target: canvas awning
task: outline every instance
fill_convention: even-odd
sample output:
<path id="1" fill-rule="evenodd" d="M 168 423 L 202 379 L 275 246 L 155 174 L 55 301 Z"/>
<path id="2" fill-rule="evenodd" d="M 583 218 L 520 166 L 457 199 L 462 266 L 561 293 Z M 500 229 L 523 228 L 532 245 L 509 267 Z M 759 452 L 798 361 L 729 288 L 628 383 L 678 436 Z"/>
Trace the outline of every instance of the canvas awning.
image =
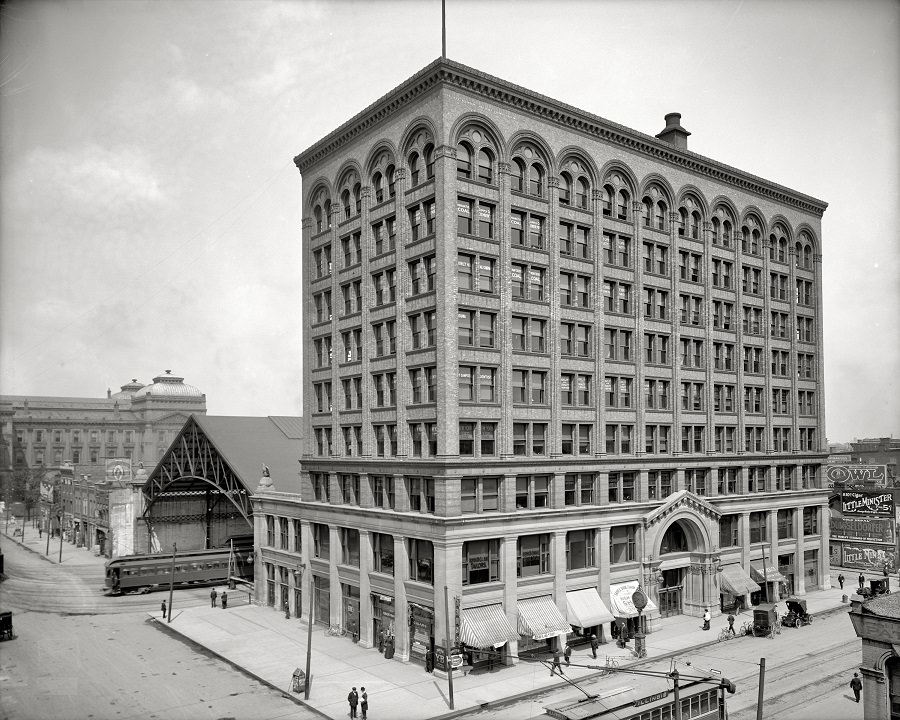
<path id="1" fill-rule="evenodd" d="M 745 595 L 760 590 L 760 586 L 753 580 L 749 577 L 740 564 L 733 564 L 722 567 L 720 576 L 721 584 L 721 591 L 737 596 Z"/>
<path id="2" fill-rule="evenodd" d="M 638 612 L 632 600 L 632 595 L 637 589 L 639 585 L 638 581 L 630 581 L 625 583 L 615 584 L 610 586 L 611 611 L 616 618 L 623 618 L 638 617 Z M 642 612 L 647 615 L 653 610 L 657 610 L 657 606 L 648 596 L 647 601 L 647 605 Z"/>
<path id="3" fill-rule="evenodd" d="M 536 640 L 542 640 L 571 631 L 571 627 L 568 621 L 559 610 L 549 595 L 518 600 L 518 630 L 520 635 L 531 636 Z"/>
<path id="4" fill-rule="evenodd" d="M 776 567 L 770 565 L 765 568 L 765 577 L 762 571 L 751 565 L 750 572 L 751 578 L 758 583 L 765 582 L 787 582 L 787 579 L 780 573 Z"/>
<path id="5" fill-rule="evenodd" d="M 509 641 L 517 641 L 520 637 L 510 625 L 500 604 L 488 605 L 462 609 L 460 615 L 460 631 L 459 638 L 461 642 L 468 646 L 481 649 L 499 647 Z"/>
<path id="6" fill-rule="evenodd" d="M 566 593 L 567 613 L 570 624 L 583 628 L 595 626 L 614 621 L 614 616 L 609 611 L 595 588 L 582 589 L 584 590 L 570 591 Z"/>

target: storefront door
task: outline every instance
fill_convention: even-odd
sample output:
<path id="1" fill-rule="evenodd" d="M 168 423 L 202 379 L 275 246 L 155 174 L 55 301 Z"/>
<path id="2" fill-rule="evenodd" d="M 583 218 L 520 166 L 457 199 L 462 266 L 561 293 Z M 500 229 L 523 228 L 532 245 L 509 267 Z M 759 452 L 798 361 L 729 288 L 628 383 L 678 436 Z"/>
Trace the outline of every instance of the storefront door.
<path id="1" fill-rule="evenodd" d="M 682 587 L 668 588 L 659 590 L 659 608 L 661 616 L 664 618 L 682 614 Z"/>

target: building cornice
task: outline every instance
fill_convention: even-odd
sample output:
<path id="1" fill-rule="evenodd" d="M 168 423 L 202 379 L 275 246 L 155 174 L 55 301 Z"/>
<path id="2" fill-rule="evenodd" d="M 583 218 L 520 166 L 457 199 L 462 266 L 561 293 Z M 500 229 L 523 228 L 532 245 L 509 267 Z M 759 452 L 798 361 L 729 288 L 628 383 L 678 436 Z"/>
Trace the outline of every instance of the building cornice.
<path id="1" fill-rule="evenodd" d="M 628 149 L 634 152 L 708 178 L 820 217 L 828 206 L 826 202 L 686 150 L 680 150 L 661 140 L 450 60 L 438 59 L 395 88 L 296 157 L 294 161 L 301 173 L 337 152 L 351 141 L 438 87 L 448 86 L 566 128 Z"/>

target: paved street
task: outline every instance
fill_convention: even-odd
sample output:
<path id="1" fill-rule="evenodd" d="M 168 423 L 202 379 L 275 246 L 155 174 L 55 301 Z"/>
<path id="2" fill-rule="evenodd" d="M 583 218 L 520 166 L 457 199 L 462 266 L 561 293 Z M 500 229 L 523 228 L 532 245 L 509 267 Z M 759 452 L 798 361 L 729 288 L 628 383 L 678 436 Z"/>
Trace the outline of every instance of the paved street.
<path id="1" fill-rule="evenodd" d="M 235 592 L 227 611 L 209 608 L 207 588 L 175 592 L 175 615 L 171 624 L 160 621 L 159 605 L 168 592 L 110 598 L 101 593 L 103 560 L 64 542 L 63 562 L 27 537 L 26 549 L 2 536 L 8 578 L 0 585 L 0 606 L 14 610 L 18 638 L 0 646 L 0 708 L 4 720 L 83 717 L 104 718 L 216 718 L 343 717 L 346 711 L 345 694 L 351 684 L 368 686 L 374 717 L 429 718 L 449 715 L 517 720 L 542 716 L 544 704 L 582 695 L 570 686 L 549 677 L 543 664 L 525 662 L 489 673 L 455 677 L 455 713 L 450 713 L 446 681 L 423 672 L 418 666 L 399 663 L 316 629 L 313 640 L 313 682 L 309 708 L 297 704 L 302 697 L 286 693 L 292 668 L 303 664 L 306 642 L 305 625 L 267 608 L 253 606 Z M 808 594 L 811 613 L 818 614 L 813 626 L 785 630 L 774 639 L 746 637 L 718 644 L 713 633 L 703 633 L 694 617 L 668 618 L 662 630 L 647 637 L 650 659 L 641 663 L 643 669 L 668 671 L 673 661 L 683 675 L 717 669 L 738 684 L 738 694 L 727 697 L 731 719 L 755 719 L 759 657 L 767 657 L 765 717 L 789 720 L 859 720 L 863 709 L 849 700 L 847 682 L 860 661 L 860 645 L 851 628 L 838 588 Z M 641 679 L 622 673 L 600 678 L 588 667 L 589 654 L 579 649 L 567 674 L 593 693 L 633 684 Z M 622 668 L 636 662 L 632 655 L 606 644 L 600 653 L 615 655 Z M 725 619 L 714 620 L 714 632 Z"/>
<path id="2" fill-rule="evenodd" d="M 148 612 L 159 614 L 159 604 L 168 593 L 112 598 L 102 596 L 102 559 L 92 557 L 88 551 L 64 544 L 64 562 L 61 566 L 0 536 L 8 579 L 0 584 L 0 607 L 13 610 L 17 638 L 0 644 L 0 715 L 4 720 L 143 719 L 175 720 L 311 718 L 314 714 L 191 643 L 178 641 L 159 632 Z M 175 592 L 176 609 L 208 604 L 208 589 Z"/>

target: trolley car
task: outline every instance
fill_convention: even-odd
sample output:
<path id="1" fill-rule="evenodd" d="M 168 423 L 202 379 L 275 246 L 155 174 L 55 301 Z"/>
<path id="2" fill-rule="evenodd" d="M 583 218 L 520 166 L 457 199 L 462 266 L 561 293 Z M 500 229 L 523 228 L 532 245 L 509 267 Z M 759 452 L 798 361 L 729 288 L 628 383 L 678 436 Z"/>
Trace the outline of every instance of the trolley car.
<path id="1" fill-rule="evenodd" d="M 231 578 L 253 582 L 253 568 L 246 545 L 235 542 L 233 547 L 177 552 L 174 561 L 174 586 L 226 584 Z M 105 571 L 105 586 L 108 593 L 116 595 L 133 592 L 145 593 L 160 587 L 168 587 L 173 579 L 173 563 L 171 554 L 147 554 L 120 557 L 107 561 Z"/>

